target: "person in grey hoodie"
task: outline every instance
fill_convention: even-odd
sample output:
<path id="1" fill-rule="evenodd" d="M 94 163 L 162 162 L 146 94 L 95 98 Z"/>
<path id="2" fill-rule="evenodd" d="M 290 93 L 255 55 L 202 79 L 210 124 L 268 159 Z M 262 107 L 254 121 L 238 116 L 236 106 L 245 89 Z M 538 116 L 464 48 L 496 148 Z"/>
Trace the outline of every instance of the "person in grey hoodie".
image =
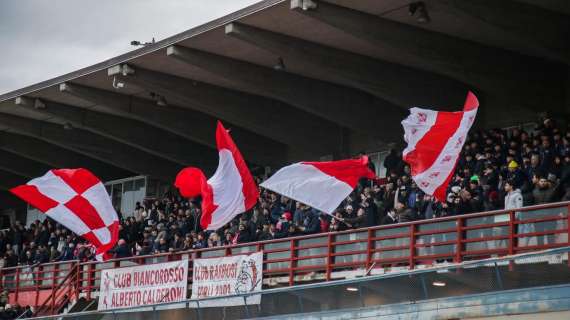
<path id="1" fill-rule="evenodd" d="M 508 180 L 505 184 L 504 188 L 506 193 L 505 198 L 505 210 L 516 209 L 520 209 L 523 205 L 523 201 L 522 194 L 520 190 L 520 189 L 514 187 L 514 182 L 510 180 Z"/>
<path id="2" fill-rule="evenodd" d="M 520 189 L 516 188 L 513 180 L 507 180 L 504 187 L 506 193 L 505 198 L 505 210 L 519 209 L 523 207 L 523 197 Z M 517 232 L 519 234 L 529 233 L 534 232 L 534 224 L 519 224 Z M 518 238 L 518 246 L 528 246 L 531 237 L 524 237 L 522 238 Z M 520 220 L 524 218 L 524 213 L 520 212 L 515 213 L 516 220 Z"/>

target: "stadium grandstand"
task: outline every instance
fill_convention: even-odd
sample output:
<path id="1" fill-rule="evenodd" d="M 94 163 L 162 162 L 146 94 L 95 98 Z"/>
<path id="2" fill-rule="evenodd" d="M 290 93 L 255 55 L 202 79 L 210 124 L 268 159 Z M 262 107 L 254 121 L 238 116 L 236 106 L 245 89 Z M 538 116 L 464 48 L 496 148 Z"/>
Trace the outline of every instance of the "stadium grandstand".
<path id="1" fill-rule="evenodd" d="M 53 316 L 78 319 L 109 319 L 162 317 L 208 319 L 261 318 L 495 319 L 570 318 L 570 121 L 570 4 L 565 0 L 444 1 L 364 0 L 264 0 L 227 16 L 81 70 L 0 95 L 0 320 Z M 263 188 L 257 205 L 215 232 L 201 229 L 199 200 L 182 198 L 172 185 L 177 173 L 186 166 L 201 167 L 210 176 L 219 164 L 214 135 L 217 119 L 225 122 L 258 184 L 284 165 L 303 160 L 324 161 L 368 155 L 378 179 L 363 179 L 332 216 Z M 93 246 L 6 191 L 54 168 L 87 167 L 103 180 L 121 221 L 118 242 L 109 261 L 96 262 Z M 459 111 L 469 90 L 477 95 L 481 107 L 462 151 L 443 203 L 423 193 L 413 180 L 410 167 L 401 157 L 405 145 L 401 123 L 412 106 L 445 111 Z M 158 306 L 100 312 L 103 270 L 187 260 L 188 272 L 184 302 L 158 301 Z M 235 295 L 243 304 L 216 308 L 217 298 L 194 299 L 192 263 L 197 259 L 238 256 L 262 251 L 262 292 Z M 258 295 L 260 303 L 247 303 Z M 524 208 L 513 203 L 518 196 Z"/>

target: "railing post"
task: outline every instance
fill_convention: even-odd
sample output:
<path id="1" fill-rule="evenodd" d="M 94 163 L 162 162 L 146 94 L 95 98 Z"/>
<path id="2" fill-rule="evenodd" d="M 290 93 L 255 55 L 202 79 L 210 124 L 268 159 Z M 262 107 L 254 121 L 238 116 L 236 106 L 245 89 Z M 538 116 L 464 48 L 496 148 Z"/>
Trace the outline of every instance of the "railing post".
<path id="1" fill-rule="evenodd" d="M 20 280 L 19 282 L 20 274 L 20 267 L 18 267 L 16 268 L 15 283 L 15 301 L 18 301 L 19 294 L 19 290 Z"/>
<path id="2" fill-rule="evenodd" d="M 295 268 L 297 264 L 295 260 L 296 255 L 295 252 L 295 240 L 291 238 L 290 243 L 290 261 L 289 280 L 289 286 L 293 286 L 294 282 L 294 274 L 295 276 L 294 268 Z"/>
<path id="3" fill-rule="evenodd" d="M 515 224 L 516 215 L 514 211 L 510 211 L 509 214 L 509 236 L 508 253 L 509 255 L 513 255 L 516 251 L 515 247 L 518 246 L 518 237 L 514 236 L 517 234 L 519 228 L 517 228 L 518 224 Z M 513 260 L 509 260 L 509 271 L 513 271 L 514 269 L 514 264 Z"/>
<path id="4" fill-rule="evenodd" d="M 567 227 L 568 231 L 567 240 L 567 245 L 570 245 L 570 203 L 567 208 Z M 570 268 L 570 253 L 566 253 L 567 257 L 567 263 Z"/>
<path id="5" fill-rule="evenodd" d="M 509 242 L 508 251 L 509 255 L 513 255 L 516 251 L 515 247 L 517 246 L 516 240 L 519 239 L 516 237 L 517 231 L 517 224 L 515 224 L 515 220 L 516 216 L 514 212 L 515 211 L 510 211 L 509 214 Z"/>
<path id="6" fill-rule="evenodd" d="M 76 302 L 79 298 L 81 280 L 82 275 L 81 270 L 81 264 L 79 261 L 76 265 L 75 270 L 76 274 L 74 286 L 75 292 L 75 300 Z"/>
<path id="7" fill-rule="evenodd" d="M 456 236 L 457 240 L 456 247 L 456 252 L 454 260 L 455 263 L 459 263 L 462 262 L 462 247 L 463 249 L 462 243 L 463 237 L 463 233 L 462 229 L 464 224 L 464 219 L 460 217 L 456 220 L 457 226 L 456 225 L 457 230 L 457 234 Z"/>
<path id="8" fill-rule="evenodd" d="M 333 260 L 332 253 L 333 249 L 332 245 L 333 237 L 331 233 L 330 232 L 327 236 L 327 241 L 328 241 L 327 245 L 326 274 L 326 281 L 330 281 L 331 277 Z"/>
<path id="9" fill-rule="evenodd" d="M 57 280 L 59 273 L 59 263 L 54 265 L 53 276 L 52 284 L 51 297 L 52 295 L 50 310 L 50 314 L 53 315 L 55 310 L 56 289 L 55 291 L 56 285 L 58 280 Z"/>
<path id="10" fill-rule="evenodd" d="M 416 253 L 415 246 L 416 242 L 415 239 L 415 231 L 416 227 L 415 224 L 411 224 L 410 227 L 410 241 L 409 264 L 409 268 L 410 270 L 414 269 L 415 259 L 415 251 Z"/>
<path id="11" fill-rule="evenodd" d="M 91 296 L 92 288 L 94 282 L 93 279 L 94 278 L 93 275 L 94 264 L 93 263 L 89 263 L 88 265 L 87 276 L 87 284 L 86 288 L 87 288 L 86 298 L 87 300 L 91 300 Z"/>
<path id="12" fill-rule="evenodd" d="M 43 267 L 44 266 L 40 265 L 36 268 L 38 268 L 36 281 L 35 284 L 36 291 L 35 300 L 35 306 L 38 306 L 39 302 L 39 291 L 40 284 L 43 279 Z"/>
<path id="13" fill-rule="evenodd" d="M 367 231 L 367 253 L 365 270 L 368 272 L 372 265 L 372 256 L 373 244 L 372 240 L 374 232 L 375 231 L 371 228 L 370 227 Z"/>

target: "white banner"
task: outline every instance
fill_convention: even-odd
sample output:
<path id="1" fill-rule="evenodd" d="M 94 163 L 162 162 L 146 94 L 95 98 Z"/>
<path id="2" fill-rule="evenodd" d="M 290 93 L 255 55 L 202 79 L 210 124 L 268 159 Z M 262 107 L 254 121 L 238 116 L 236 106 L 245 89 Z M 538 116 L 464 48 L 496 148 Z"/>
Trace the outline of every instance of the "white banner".
<path id="1" fill-rule="evenodd" d="M 216 258 L 198 259 L 194 260 L 192 290 L 191 299 L 200 299 L 254 292 L 260 292 L 262 288 L 263 252 L 259 252 L 249 255 L 240 255 Z M 261 300 L 261 295 L 257 294 L 247 297 L 247 303 L 243 297 L 230 297 L 222 299 L 199 301 L 199 307 L 212 307 L 235 306 L 247 304 L 260 304 Z M 197 308 L 198 304 L 191 304 L 193 306 Z"/>
<path id="2" fill-rule="evenodd" d="M 124 308 L 146 306 L 162 303 L 186 301 L 187 292 L 188 266 L 188 259 L 178 261 L 130 267 L 102 270 L 101 275 L 98 309 L 100 311 Z"/>

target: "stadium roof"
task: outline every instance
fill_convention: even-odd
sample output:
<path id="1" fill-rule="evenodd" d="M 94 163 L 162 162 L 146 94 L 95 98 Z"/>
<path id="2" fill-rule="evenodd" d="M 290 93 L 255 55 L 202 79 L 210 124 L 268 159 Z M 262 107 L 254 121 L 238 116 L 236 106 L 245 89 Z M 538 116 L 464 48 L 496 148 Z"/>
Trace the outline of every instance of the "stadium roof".
<path id="1" fill-rule="evenodd" d="M 276 165 L 300 159 L 317 159 L 325 155 L 345 156 L 361 150 L 373 151 L 383 149 L 391 142 L 402 143 L 400 123 L 410 106 L 428 106 L 438 109 L 456 109 L 461 106 L 467 90 L 473 90 L 482 102 L 478 126 L 495 126 L 533 119 L 538 111 L 549 110 L 558 115 L 568 115 L 568 74 L 570 59 L 570 2 L 565 0 L 465 1 L 433 0 L 414 2 L 403 0 L 335 0 L 321 1 L 299 0 L 265 0 L 232 14 L 142 48 L 89 67 L 0 96 L 0 147 L 7 155 L 0 158 L 0 180 L 7 184 L 39 175 L 51 167 L 88 167 L 105 179 L 118 178 L 137 173 L 170 180 L 181 167 L 189 165 L 212 169 L 217 163 L 214 141 L 215 120 L 220 119 L 226 124 L 248 161 L 261 165 Z"/>

